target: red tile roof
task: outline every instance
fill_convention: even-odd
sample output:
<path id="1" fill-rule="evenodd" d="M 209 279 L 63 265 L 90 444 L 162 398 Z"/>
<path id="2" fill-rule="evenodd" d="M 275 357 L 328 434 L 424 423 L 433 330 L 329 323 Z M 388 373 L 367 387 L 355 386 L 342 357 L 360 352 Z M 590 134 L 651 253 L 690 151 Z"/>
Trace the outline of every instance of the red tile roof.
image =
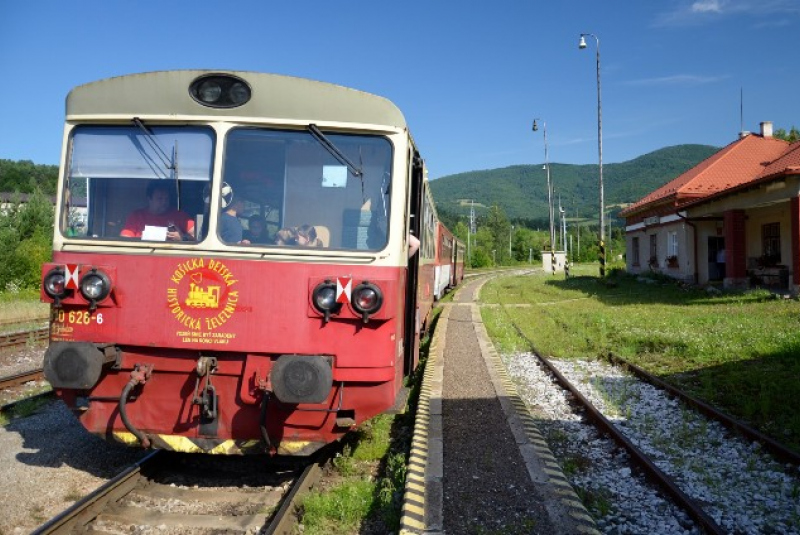
<path id="1" fill-rule="evenodd" d="M 765 138 L 753 133 L 728 145 L 696 166 L 623 210 L 620 215 L 626 216 L 654 205 L 670 202 L 677 205 L 684 201 L 701 198 L 729 189 L 756 179 L 775 164 L 780 156 L 786 152 L 788 142 L 773 138 Z M 800 148 L 794 156 L 796 162 L 800 162 Z"/>
<path id="2" fill-rule="evenodd" d="M 795 174 L 800 173 L 800 140 L 789 146 L 782 155 L 767 166 L 760 175 L 759 179 L 785 174 Z"/>

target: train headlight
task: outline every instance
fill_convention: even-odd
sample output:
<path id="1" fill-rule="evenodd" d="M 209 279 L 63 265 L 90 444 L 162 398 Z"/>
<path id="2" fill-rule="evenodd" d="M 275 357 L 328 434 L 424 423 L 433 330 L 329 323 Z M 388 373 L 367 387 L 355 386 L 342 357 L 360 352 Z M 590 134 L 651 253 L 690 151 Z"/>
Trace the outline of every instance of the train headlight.
<path id="1" fill-rule="evenodd" d="M 109 278 L 105 273 L 93 267 L 89 272 L 82 277 L 79 285 L 80 291 L 84 298 L 89 301 L 92 309 L 95 308 L 97 303 L 105 299 L 111 293 L 111 283 Z"/>
<path id="2" fill-rule="evenodd" d="M 324 322 L 329 321 L 330 315 L 338 313 L 341 308 L 341 303 L 336 302 L 336 284 L 329 280 L 326 280 L 316 286 L 312 294 L 312 302 L 315 309 L 324 315 Z"/>
<path id="3" fill-rule="evenodd" d="M 56 304 L 67 295 L 66 282 L 66 277 L 63 268 L 54 268 L 48 272 L 43 281 L 43 286 L 45 293 L 56 301 Z"/>
<path id="4" fill-rule="evenodd" d="M 199 85 L 198 92 L 198 96 L 203 103 L 213 103 L 218 100 L 222 93 L 222 89 L 219 84 L 212 80 L 208 80 Z"/>
<path id="5" fill-rule="evenodd" d="M 250 96 L 250 90 L 244 83 L 240 82 L 236 82 L 229 89 L 228 93 L 230 100 L 233 104 L 237 106 L 243 104 L 249 100 Z"/>
<path id="6" fill-rule="evenodd" d="M 249 85 L 241 78 L 228 74 L 208 74 L 196 78 L 189 87 L 189 92 L 193 99 L 202 105 L 215 108 L 231 108 L 243 105 L 251 99 L 252 91 Z"/>
<path id="7" fill-rule="evenodd" d="M 383 296 L 379 287 L 374 284 L 365 281 L 354 288 L 351 302 L 354 309 L 362 315 L 362 319 L 365 324 L 368 320 L 369 316 L 377 312 L 383 304 Z"/>

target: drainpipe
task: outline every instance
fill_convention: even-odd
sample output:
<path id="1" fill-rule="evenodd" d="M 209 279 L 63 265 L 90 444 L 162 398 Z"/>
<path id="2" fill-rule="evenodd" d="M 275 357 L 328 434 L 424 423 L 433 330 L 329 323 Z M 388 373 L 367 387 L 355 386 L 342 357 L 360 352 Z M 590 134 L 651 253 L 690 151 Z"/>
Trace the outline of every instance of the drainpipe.
<path id="1" fill-rule="evenodd" d="M 693 234 L 693 249 L 694 267 L 693 280 L 694 284 L 697 284 L 699 280 L 699 270 L 698 252 L 697 233 L 697 229 L 695 224 L 690 221 L 687 217 L 683 216 L 680 212 L 676 212 L 676 215 L 692 228 Z"/>

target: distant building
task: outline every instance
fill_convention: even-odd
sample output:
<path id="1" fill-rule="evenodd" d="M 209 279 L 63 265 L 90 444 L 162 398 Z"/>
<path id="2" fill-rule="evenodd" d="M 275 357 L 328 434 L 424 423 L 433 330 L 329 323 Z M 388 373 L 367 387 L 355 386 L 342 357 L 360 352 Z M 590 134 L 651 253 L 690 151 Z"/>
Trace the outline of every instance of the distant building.
<path id="1" fill-rule="evenodd" d="M 730 288 L 762 286 L 789 291 L 796 295 L 800 290 L 800 142 L 790 143 L 772 137 L 772 122 L 762 122 L 760 134 L 741 133 L 738 139 L 696 166 L 623 210 L 619 215 L 626 219 L 627 269 L 632 273 L 655 271 L 688 282 L 704 284 L 717 281 Z"/>
<path id="2" fill-rule="evenodd" d="M 17 203 L 22 204 L 26 204 L 29 200 L 32 194 L 11 192 L 0 192 L 0 213 L 5 213 L 10 207 L 15 206 Z M 54 206 L 56 202 L 56 195 L 48 196 L 47 197 Z"/>

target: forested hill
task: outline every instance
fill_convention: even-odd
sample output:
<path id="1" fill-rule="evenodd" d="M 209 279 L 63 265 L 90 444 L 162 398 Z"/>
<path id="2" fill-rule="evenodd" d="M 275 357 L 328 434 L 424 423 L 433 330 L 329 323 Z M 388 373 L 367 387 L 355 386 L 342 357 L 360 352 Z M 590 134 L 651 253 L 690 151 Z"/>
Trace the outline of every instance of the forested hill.
<path id="1" fill-rule="evenodd" d="M 475 171 L 446 176 L 430 182 L 438 211 L 453 215 L 469 214 L 470 200 L 474 201 L 477 216 L 496 203 L 511 220 L 534 222 L 547 220 L 548 205 L 546 172 L 542 164 L 513 166 L 499 169 Z M 720 149 L 711 146 L 686 144 L 664 148 L 626 162 L 603 165 L 604 194 L 606 210 L 613 215 L 626 205 L 632 203 L 696 165 Z M 593 220 L 597 217 L 599 208 L 598 166 L 550 163 L 550 173 L 554 191 L 554 201 L 557 212 L 559 200 L 570 218 L 579 217 Z"/>
<path id="2" fill-rule="evenodd" d="M 0 192 L 9 192 L 32 193 L 38 187 L 41 192 L 50 195 L 55 194 L 58 174 L 58 166 L 52 165 L 39 165 L 27 160 L 19 161 L 0 159 Z"/>

